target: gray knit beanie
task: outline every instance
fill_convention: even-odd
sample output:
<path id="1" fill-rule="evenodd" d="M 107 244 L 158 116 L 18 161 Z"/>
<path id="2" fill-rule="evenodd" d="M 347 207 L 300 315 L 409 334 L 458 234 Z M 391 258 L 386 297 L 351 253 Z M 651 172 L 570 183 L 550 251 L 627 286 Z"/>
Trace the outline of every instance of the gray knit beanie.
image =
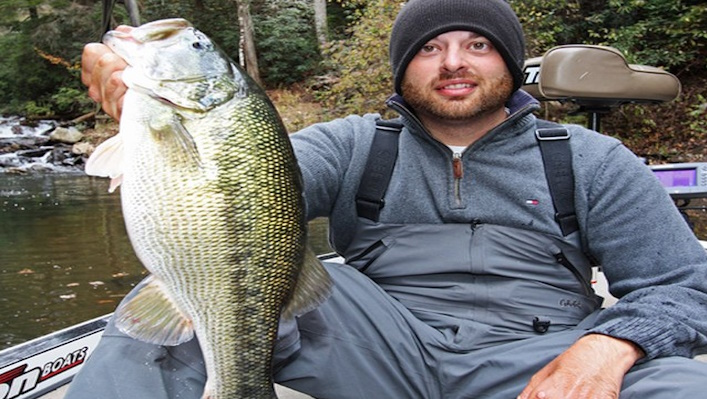
<path id="1" fill-rule="evenodd" d="M 403 7 L 398 15 L 393 27 L 389 48 L 396 92 L 401 94 L 401 83 L 406 69 L 409 63 L 423 45 L 433 38 L 443 33 L 457 30 L 472 31 L 489 39 L 503 58 L 513 78 L 515 91 L 521 87 L 524 75 L 522 70 L 525 56 L 525 45 L 523 31 L 517 16 L 506 1 L 502 0 L 410 0 Z"/>

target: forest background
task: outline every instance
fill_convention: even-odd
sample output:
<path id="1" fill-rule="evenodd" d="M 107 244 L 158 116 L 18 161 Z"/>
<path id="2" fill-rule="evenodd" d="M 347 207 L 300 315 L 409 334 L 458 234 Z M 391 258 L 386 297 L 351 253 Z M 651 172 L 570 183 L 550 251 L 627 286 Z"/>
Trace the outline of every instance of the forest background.
<path id="1" fill-rule="evenodd" d="M 385 0 L 137 0 L 141 22 L 173 17 L 186 18 L 212 38 L 233 59 L 248 65 L 249 73 L 258 77 L 278 108 L 289 130 L 294 131 L 313 123 L 355 113 L 377 112 L 392 116 L 382 103 L 392 92 L 388 54 L 388 39 L 394 18 L 404 1 Z M 527 39 L 527 57 L 537 57 L 555 45 L 576 43 L 606 45 L 619 49 L 631 63 L 661 67 L 677 76 L 682 84 L 682 93 L 676 101 L 659 105 L 626 105 L 602 119 L 602 132 L 620 139 L 635 152 L 653 162 L 707 161 L 705 142 L 707 138 L 707 4 L 702 0 L 586 0 L 564 1 L 542 0 L 510 0 L 524 27 Z M 103 2 L 96 0 L 2 0 L 0 9 L 0 115 L 22 115 L 29 120 L 52 118 L 67 121 L 97 111 L 80 82 L 80 54 L 85 43 L 99 40 L 102 34 L 101 21 Z M 541 115 L 555 121 L 585 123 L 573 104 L 543 103 Z M 111 24 L 130 23 L 125 8 L 116 3 Z M 93 128 L 94 118 L 84 118 L 81 123 Z"/>

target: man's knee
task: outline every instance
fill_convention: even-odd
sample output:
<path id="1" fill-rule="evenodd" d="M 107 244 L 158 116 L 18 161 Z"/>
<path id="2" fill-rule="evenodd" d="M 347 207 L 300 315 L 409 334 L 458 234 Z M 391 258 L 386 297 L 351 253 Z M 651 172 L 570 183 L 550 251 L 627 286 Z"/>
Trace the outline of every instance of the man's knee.
<path id="1" fill-rule="evenodd" d="M 707 363 L 691 359 L 678 357 L 656 359 L 634 366 L 625 377 L 621 395 L 621 399 L 635 399 L 644 398 L 659 399 L 692 398 L 703 397 L 707 388 Z"/>

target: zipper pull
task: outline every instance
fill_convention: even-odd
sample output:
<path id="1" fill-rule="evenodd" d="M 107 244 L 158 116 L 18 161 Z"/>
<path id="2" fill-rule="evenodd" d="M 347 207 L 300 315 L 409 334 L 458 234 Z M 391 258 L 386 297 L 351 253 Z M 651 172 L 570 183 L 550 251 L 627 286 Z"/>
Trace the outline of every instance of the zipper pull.
<path id="1" fill-rule="evenodd" d="M 453 158 L 452 165 L 454 178 L 458 180 L 462 178 L 463 176 L 463 169 L 462 165 L 461 154 L 457 153 L 454 153 Z"/>

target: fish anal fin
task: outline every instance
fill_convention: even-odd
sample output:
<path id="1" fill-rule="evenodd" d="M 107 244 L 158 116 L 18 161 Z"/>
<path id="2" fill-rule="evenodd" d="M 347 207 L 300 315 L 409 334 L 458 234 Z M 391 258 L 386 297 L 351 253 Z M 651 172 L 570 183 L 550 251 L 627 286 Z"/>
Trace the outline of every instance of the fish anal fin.
<path id="1" fill-rule="evenodd" d="M 304 314 L 316 308 L 330 296 L 332 288 L 332 282 L 329 274 L 311 249 L 307 247 L 304 258 L 303 265 L 292 295 L 282 311 L 282 316 L 286 318 L 290 318 Z"/>
<path id="2" fill-rule="evenodd" d="M 116 188 L 122 184 L 123 180 L 123 175 L 121 174 L 116 177 L 115 177 L 110 180 L 109 191 L 110 193 L 114 192 Z"/>
<path id="3" fill-rule="evenodd" d="M 207 376 L 206 382 L 205 383 L 204 390 L 200 399 L 213 399 L 217 396 L 215 396 L 215 392 L 213 388 L 212 383 L 213 380 L 211 379 Z"/>
<path id="4" fill-rule="evenodd" d="M 115 314 L 115 323 L 120 331 L 136 339 L 150 343 L 159 345 L 174 346 L 189 340 L 194 336 L 193 326 L 191 321 L 174 303 L 165 291 L 161 282 L 152 276 L 150 276 L 143 287 L 132 298 L 120 304 Z"/>

